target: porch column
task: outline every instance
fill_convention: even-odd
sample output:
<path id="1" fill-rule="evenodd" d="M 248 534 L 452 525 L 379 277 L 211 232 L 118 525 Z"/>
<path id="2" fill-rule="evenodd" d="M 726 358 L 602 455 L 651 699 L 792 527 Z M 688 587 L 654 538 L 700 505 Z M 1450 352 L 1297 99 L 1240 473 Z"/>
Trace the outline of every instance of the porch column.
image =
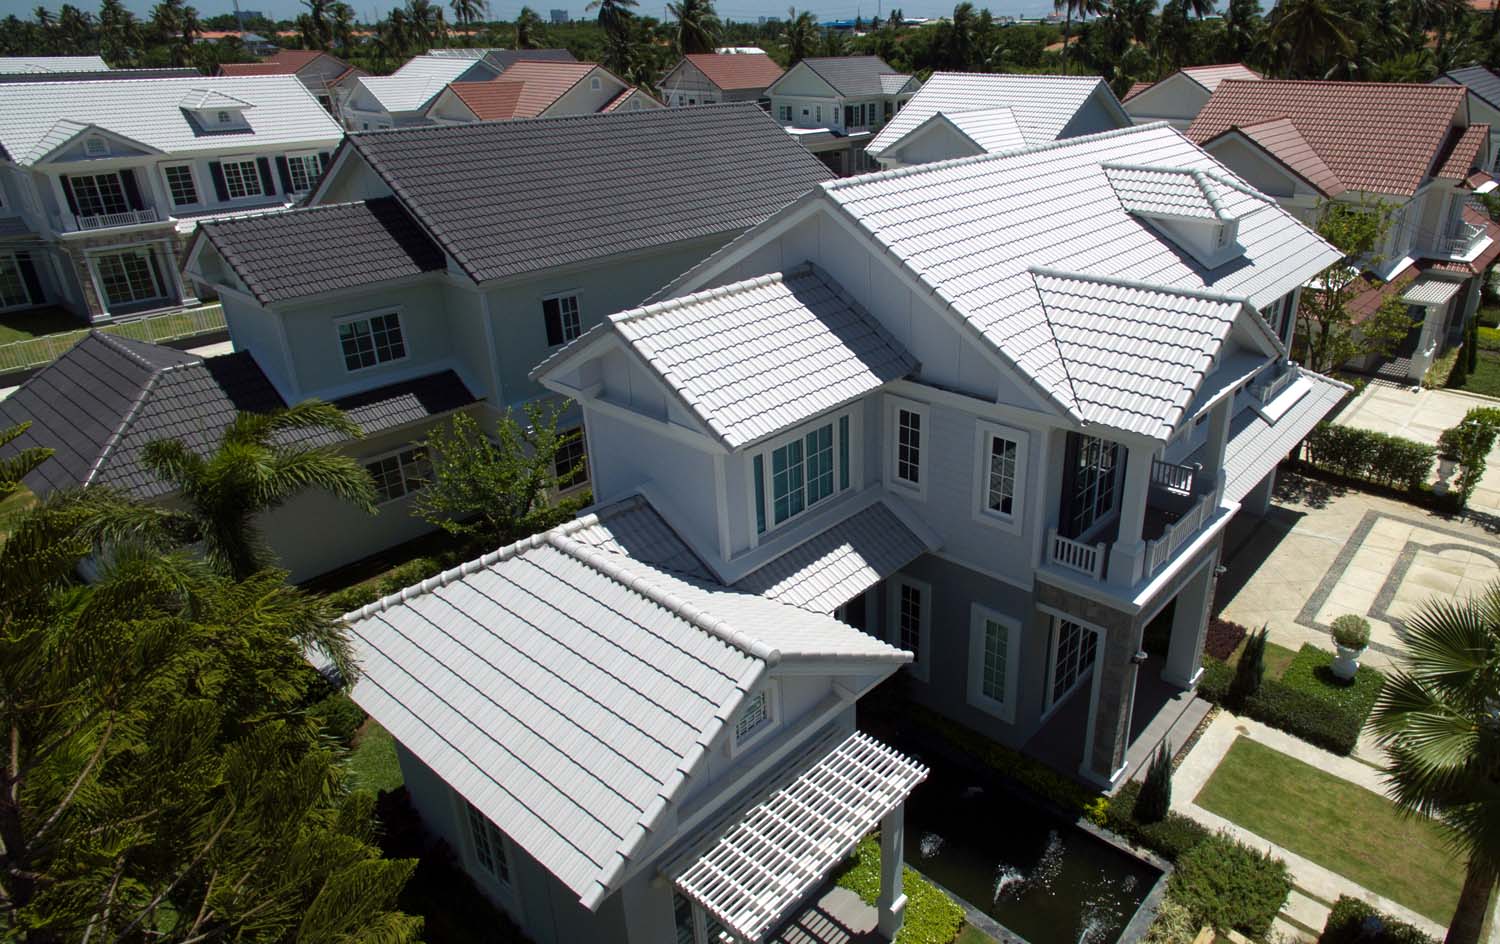
<path id="1" fill-rule="evenodd" d="M 1256 517 L 1264 517 L 1269 511 L 1277 474 L 1277 470 L 1273 467 L 1267 474 L 1242 500 L 1242 510 Z"/>
<path id="2" fill-rule="evenodd" d="M 1154 447 L 1131 445 L 1125 448 L 1125 473 L 1122 487 L 1118 534 L 1110 552 L 1108 582 L 1120 586 L 1133 586 L 1141 577 L 1145 546 L 1142 536 L 1151 464 L 1154 458 Z"/>
<path id="3" fill-rule="evenodd" d="M 1162 672 L 1163 680 L 1182 689 L 1192 689 L 1201 674 L 1201 656 L 1213 593 L 1214 578 L 1219 558 L 1214 553 L 1200 572 L 1191 578 L 1179 592 L 1174 611 L 1167 656 Z"/>
<path id="4" fill-rule="evenodd" d="M 1214 405 L 1210 413 L 1209 430 L 1205 445 L 1205 456 L 1211 460 L 1211 464 L 1206 467 L 1202 484 L 1205 491 L 1212 490 L 1222 502 L 1223 489 L 1226 482 L 1225 461 L 1227 444 L 1232 416 L 1233 396 L 1226 396 Z"/>
<path id="5" fill-rule="evenodd" d="M 1136 684 L 1139 669 L 1133 658 L 1139 646 L 1139 635 L 1143 628 L 1132 625 L 1111 630 L 1102 641 L 1094 670 L 1093 695 L 1085 756 L 1079 774 L 1102 788 L 1111 789 L 1124 770 Z"/>
<path id="6" fill-rule="evenodd" d="M 907 899 L 903 891 L 904 853 L 904 800 L 881 820 L 881 856 L 880 887 L 877 903 L 879 933 L 892 941 L 903 924 Z"/>

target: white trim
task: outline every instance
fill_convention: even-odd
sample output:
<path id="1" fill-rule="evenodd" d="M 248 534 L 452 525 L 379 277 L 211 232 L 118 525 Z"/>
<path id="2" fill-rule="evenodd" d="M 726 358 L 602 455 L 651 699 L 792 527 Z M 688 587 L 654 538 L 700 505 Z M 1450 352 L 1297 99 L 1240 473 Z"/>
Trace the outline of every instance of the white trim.
<path id="1" fill-rule="evenodd" d="M 409 487 L 406 475 L 406 465 L 401 458 L 404 454 L 417 450 L 425 451 L 425 440 L 412 440 L 389 449 L 369 455 L 355 458 L 368 473 L 371 465 L 392 458 L 396 458 L 403 491 L 399 496 L 387 497 L 381 492 L 377 483 L 375 506 L 380 507 L 406 499 L 422 490 L 420 487 Z M 430 471 L 430 457 L 427 461 Z M 375 473 L 371 472 L 372 480 Z"/>
<path id="2" fill-rule="evenodd" d="M 573 341 L 583 336 L 590 329 L 585 324 L 582 302 L 583 290 L 574 288 L 540 295 L 537 302 L 543 316 L 543 334 L 544 348 L 549 351 L 560 350 Z M 550 300 L 558 300 L 559 326 L 563 339 L 559 344 L 552 344 L 547 337 L 545 303 Z M 567 328 L 563 313 L 562 299 L 573 298 L 578 324 L 578 333 L 571 337 L 567 337 Z"/>
<path id="3" fill-rule="evenodd" d="M 1107 632 L 1104 628 L 1088 622 L 1074 615 L 1040 604 L 1037 608 L 1052 619 L 1048 629 L 1047 660 L 1044 673 L 1043 708 L 1041 719 L 1044 721 L 1069 700 L 1082 686 L 1083 682 L 1091 677 L 1095 682 L 1098 676 L 1097 665 L 1106 642 Z M 1081 672 L 1061 698 L 1054 699 L 1054 690 L 1058 648 L 1060 640 L 1061 621 L 1071 622 L 1084 630 L 1095 634 L 1095 652 L 1087 673 Z M 1091 702 L 1089 731 L 1092 732 L 1093 707 Z M 1096 700 L 1096 690 L 1090 700 Z"/>
<path id="4" fill-rule="evenodd" d="M 932 589 L 930 584 L 902 575 L 897 575 L 889 578 L 887 600 L 887 641 L 900 648 L 900 588 L 909 587 L 920 593 L 920 606 L 918 632 L 918 649 L 914 652 L 915 660 L 906 667 L 914 678 L 924 682 L 930 679 L 931 643 Z"/>
<path id="5" fill-rule="evenodd" d="M 732 759 L 762 743 L 767 733 L 777 729 L 782 722 L 782 710 L 779 681 L 767 678 L 759 688 L 746 693 L 740 704 L 739 709 L 730 721 L 730 734 L 725 740 L 726 752 Z M 741 740 L 738 730 L 738 723 L 745 709 L 753 698 L 761 694 L 765 695 L 766 720 L 750 731 L 747 737 Z"/>
<path id="6" fill-rule="evenodd" d="M 1008 724 L 1014 723 L 1019 681 L 1020 640 L 1023 629 L 1021 622 L 976 602 L 972 604 L 968 652 L 968 674 L 967 697 L 969 705 L 994 716 Z M 986 637 L 989 623 L 994 623 L 1005 628 L 1005 655 L 1004 700 L 997 700 L 983 692 L 983 681 Z"/>
<path id="7" fill-rule="evenodd" d="M 751 548 L 756 547 L 762 539 L 781 528 L 803 519 L 806 514 L 827 504 L 844 493 L 858 491 L 862 484 L 859 473 L 858 451 L 859 411 L 850 403 L 840 410 L 823 414 L 775 437 L 761 442 L 744 454 L 748 487 Z M 812 503 L 805 502 L 801 510 L 791 514 L 779 523 L 775 518 L 773 453 L 791 442 L 804 439 L 807 435 L 826 427 L 831 427 L 832 492 Z M 845 469 L 840 457 L 839 426 L 842 417 L 849 417 L 849 485 L 845 489 L 841 484 Z M 756 512 L 754 463 L 758 456 L 762 463 L 762 497 L 765 521 L 764 531 L 759 530 Z M 806 453 L 804 448 L 803 465 L 804 471 L 803 488 L 806 488 Z"/>
<path id="8" fill-rule="evenodd" d="M 403 315 L 405 306 L 396 305 L 380 307 L 337 317 L 331 319 L 339 359 L 348 374 L 357 374 L 406 361 L 410 356 L 410 346 L 406 338 Z M 402 356 L 380 361 L 377 352 L 375 363 L 358 367 L 349 367 L 339 330 L 345 324 L 358 321 L 368 322 L 377 317 L 382 317 L 391 314 L 396 315 L 402 348 Z"/>
<path id="9" fill-rule="evenodd" d="M 887 394 L 886 399 L 886 456 L 883 462 L 887 487 L 890 491 L 925 502 L 930 468 L 929 456 L 932 448 L 931 423 L 931 412 L 928 404 Z M 898 417 L 901 410 L 918 416 L 917 473 L 918 481 L 912 482 L 899 476 L 899 440 Z"/>
<path id="10" fill-rule="evenodd" d="M 1026 482 L 1029 457 L 1029 435 L 1026 431 L 981 420 L 976 423 L 974 485 L 971 508 L 975 521 L 1015 534 L 1022 533 L 1025 516 Z M 991 466 L 991 441 L 998 438 L 1012 442 L 1016 447 L 1014 479 L 1012 487 L 1012 513 L 1006 514 L 989 508 L 988 501 Z"/>
<path id="11" fill-rule="evenodd" d="M 185 207 L 201 207 L 205 205 L 203 191 L 199 184 L 198 176 L 195 169 L 195 162 L 191 160 L 186 161 L 162 163 L 158 165 L 158 176 L 165 189 L 166 205 L 173 211 Z M 167 174 L 168 170 L 181 168 L 186 170 L 193 189 L 195 200 L 191 202 L 177 203 L 172 190 L 171 182 Z"/>

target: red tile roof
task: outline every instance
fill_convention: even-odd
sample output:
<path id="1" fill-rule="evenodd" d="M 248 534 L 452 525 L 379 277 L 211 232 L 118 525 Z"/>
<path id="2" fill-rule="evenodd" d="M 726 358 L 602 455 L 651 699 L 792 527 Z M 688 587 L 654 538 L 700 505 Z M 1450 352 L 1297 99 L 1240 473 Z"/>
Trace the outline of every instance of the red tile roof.
<path id="1" fill-rule="evenodd" d="M 1476 160 L 1481 150 L 1487 142 L 1490 126 L 1486 124 L 1476 124 L 1452 135 L 1453 144 L 1436 176 L 1447 179 L 1465 181 L 1476 166 Z"/>
<path id="2" fill-rule="evenodd" d="M 1280 118 L 1234 129 L 1230 132 L 1237 131 L 1266 151 L 1324 195 L 1331 198 L 1343 193 L 1347 188 L 1305 139 L 1290 119 Z"/>
<path id="3" fill-rule="evenodd" d="M 782 75 L 784 70 L 765 54 L 690 54 L 684 58 L 701 71 L 722 90 L 765 89 Z"/>
<path id="4" fill-rule="evenodd" d="M 1122 98 L 1122 102 L 1126 101 L 1150 88 L 1155 83 L 1151 82 L 1134 82 Z"/>
<path id="5" fill-rule="evenodd" d="M 622 106 L 634 96 L 639 96 L 650 101 L 653 106 L 661 107 L 662 103 L 653 96 L 639 88 L 628 88 L 600 109 L 601 113 L 611 112 Z"/>
<path id="6" fill-rule="evenodd" d="M 1303 139 L 1346 187 L 1375 193 L 1410 195 L 1425 180 L 1448 140 L 1455 117 L 1461 114 L 1467 90 L 1460 86 L 1413 84 L 1278 80 L 1225 80 L 1220 84 L 1188 130 L 1188 137 L 1201 144 L 1232 128 L 1241 128 L 1281 118 L 1289 119 Z"/>
<path id="7" fill-rule="evenodd" d="M 449 88 L 479 120 L 499 120 L 517 117 L 516 110 L 524 86 L 522 82 L 497 79 L 488 81 L 460 82 L 450 83 Z"/>
<path id="8" fill-rule="evenodd" d="M 221 74 L 235 76 L 258 75 L 294 74 L 321 57 L 325 56 L 345 66 L 346 72 L 350 67 L 327 52 L 314 50 L 284 49 L 259 62 L 249 63 L 225 63 L 220 66 Z"/>
<path id="9" fill-rule="evenodd" d="M 266 61 L 249 63 L 222 63 L 218 66 L 220 74 L 228 76 L 249 76 L 295 74 L 296 69 L 287 67 L 279 63 Z"/>
<path id="10" fill-rule="evenodd" d="M 506 81 L 518 81 L 524 83 L 513 117 L 537 117 L 594 70 L 603 68 L 594 63 L 545 60 L 522 60 L 513 64 L 504 71 L 501 78 Z"/>
<path id="11" fill-rule="evenodd" d="M 1362 323 L 1377 311 L 1386 298 L 1402 290 L 1417 278 L 1423 269 L 1413 262 L 1403 268 L 1388 281 L 1381 283 L 1373 276 L 1367 273 L 1360 277 L 1367 286 L 1347 302 L 1345 306 L 1354 324 Z"/>

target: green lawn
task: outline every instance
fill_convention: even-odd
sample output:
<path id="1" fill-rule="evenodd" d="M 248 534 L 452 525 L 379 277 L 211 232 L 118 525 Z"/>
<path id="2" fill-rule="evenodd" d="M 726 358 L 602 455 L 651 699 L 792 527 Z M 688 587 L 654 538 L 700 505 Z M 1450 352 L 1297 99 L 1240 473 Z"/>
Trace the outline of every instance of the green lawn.
<path id="1" fill-rule="evenodd" d="M 908 900 L 902 928 L 893 944 L 947 944 L 958 941 L 968 944 L 980 944 L 990 939 L 967 925 L 962 908 L 944 893 L 908 866 L 903 871 L 903 891 Z M 880 840 L 873 834 L 861 840 L 849 863 L 836 876 L 836 885 L 854 891 L 866 904 L 875 905 L 880 887 Z"/>
<path id="2" fill-rule="evenodd" d="M 28 310 L 0 316 L 0 344 L 24 340 L 43 335 L 78 329 L 83 327 L 79 318 L 59 308 L 48 307 Z"/>
<path id="3" fill-rule="evenodd" d="M 369 719 L 356 736 L 353 750 L 348 761 L 348 765 L 353 787 L 376 792 L 400 788 L 403 784 L 403 778 L 398 764 L 393 737 L 382 727 Z"/>
<path id="4" fill-rule="evenodd" d="M 1451 919 L 1462 881 L 1462 868 L 1446 846 L 1440 829 L 1432 820 L 1404 817 L 1388 799 L 1242 736 L 1234 744 L 1194 801 L 1200 806 L 1230 820 L 1252 832 L 1444 925 Z"/>
<path id="5" fill-rule="evenodd" d="M 1500 353 L 1480 350 L 1476 368 L 1468 376 L 1465 383 L 1458 388 L 1467 392 L 1500 398 Z"/>
<path id="6" fill-rule="evenodd" d="M 1281 678 L 1297 654 L 1296 651 L 1268 641 L 1265 648 L 1264 656 L 1265 678 Z M 1245 648 L 1245 644 L 1243 640 L 1230 656 L 1228 661 L 1231 666 L 1236 665 Z"/>

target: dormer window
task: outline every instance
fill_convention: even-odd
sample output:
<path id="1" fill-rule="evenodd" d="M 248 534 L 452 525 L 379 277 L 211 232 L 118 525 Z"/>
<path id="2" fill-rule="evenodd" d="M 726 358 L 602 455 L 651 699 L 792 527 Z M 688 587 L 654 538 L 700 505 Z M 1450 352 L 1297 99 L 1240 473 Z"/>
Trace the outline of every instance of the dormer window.
<path id="1" fill-rule="evenodd" d="M 95 136 L 89 136 L 84 143 L 84 148 L 86 156 L 93 158 L 108 156 L 111 152 L 107 141 L 101 137 Z"/>
<path id="2" fill-rule="evenodd" d="M 1206 268 L 1217 268 L 1242 254 L 1237 241 L 1239 220 L 1266 203 L 1267 199 L 1246 187 L 1221 176 L 1191 168 L 1113 165 L 1104 165 L 1103 170 L 1123 208 L 1132 215 L 1147 221 L 1164 236 Z"/>

